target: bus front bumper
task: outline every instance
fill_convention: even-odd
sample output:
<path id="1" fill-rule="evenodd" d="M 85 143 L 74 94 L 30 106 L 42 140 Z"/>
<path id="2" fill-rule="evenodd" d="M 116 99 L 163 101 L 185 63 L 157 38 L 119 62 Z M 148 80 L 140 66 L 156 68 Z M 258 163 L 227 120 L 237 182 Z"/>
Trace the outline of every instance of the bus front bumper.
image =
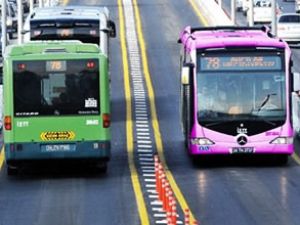
<path id="1" fill-rule="evenodd" d="M 258 144 L 246 146 L 238 146 L 226 143 L 217 143 L 213 145 L 196 145 L 190 144 L 188 150 L 191 155 L 200 155 L 227 154 L 282 154 L 291 155 L 294 151 L 294 145 L 292 144 Z"/>

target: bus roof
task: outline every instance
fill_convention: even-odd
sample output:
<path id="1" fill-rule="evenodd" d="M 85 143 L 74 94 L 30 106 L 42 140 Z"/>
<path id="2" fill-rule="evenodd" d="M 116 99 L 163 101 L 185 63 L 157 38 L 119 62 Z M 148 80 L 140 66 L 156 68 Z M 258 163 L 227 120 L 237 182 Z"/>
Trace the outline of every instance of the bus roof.
<path id="1" fill-rule="evenodd" d="M 106 7 L 76 6 L 56 6 L 54 7 L 35 8 L 32 14 L 31 15 L 31 21 L 34 20 L 41 20 L 46 19 L 44 20 L 59 19 L 84 19 L 99 20 L 102 13 L 107 19 L 109 15 L 109 11 Z"/>
<path id="2" fill-rule="evenodd" d="M 192 28 L 188 25 L 180 35 L 179 43 L 183 43 L 188 51 L 195 49 L 225 48 L 232 47 L 265 47 L 280 48 L 284 48 L 288 47 L 287 43 L 279 39 L 272 36 L 267 27 L 257 28 L 259 27 L 210 27 Z"/>
<path id="3" fill-rule="evenodd" d="M 73 41 L 40 41 L 28 42 L 23 44 L 17 45 L 11 45 L 7 47 L 6 55 L 10 56 L 14 56 L 29 55 L 33 54 L 54 53 L 95 53 L 99 54 L 100 52 L 99 46 L 95 44 L 83 43 L 79 41 L 75 41 L 71 40 Z"/>

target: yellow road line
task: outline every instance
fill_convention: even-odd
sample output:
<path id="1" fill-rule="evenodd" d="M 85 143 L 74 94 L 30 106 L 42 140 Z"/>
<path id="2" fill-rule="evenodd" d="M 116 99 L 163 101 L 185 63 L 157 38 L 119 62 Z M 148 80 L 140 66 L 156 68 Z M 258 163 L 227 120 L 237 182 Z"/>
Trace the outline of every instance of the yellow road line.
<path id="1" fill-rule="evenodd" d="M 166 170 L 166 174 L 169 181 L 172 189 L 182 209 L 182 210 L 187 209 L 191 211 L 172 174 L 168 169 L 165 158 L 163 152 L 163 147 L 159 125 L 156 110 L 155 100 L 155 96 L 152 83 L 148 65 L 148 60 L 146 52 L 146 47 L 143 35 L 140 15 L 138 7 L 137 0 L 133 0 L 134 6 L 135 16 L 137 28 L 138 39 L 141 51 L 142 62 L 143 68 L 143 72 L 145 76 L 146 86 L 147 86 L 150 104 L 152 123 L 157 150 L 161 161 L 162 161 L 163 165 Z M 194 220 L 193 214 L 191 214 L 191 219 Z"/>
<path id="2" fill-rule="evenodd" d="M 66 6 L 69 2 L 69 0 L 63 0 L 63 5 Z"/>
<path id="3" fill-rule="evenodd" d="M 124 84 L 126 104 L 126 132 L 127 142 L 128 160 L 131 176 L 132 183 L 136 199 L 139 214 L 142 225 L 149 225 L 149 219 L 144 198 L 142 193 L 137 171 L 135 166 L 133 152 L 134 152 L 133 139 L 133 132 L 132 113 L 131 109 L 132 109 L 131 95 L 130 86 L 129 71 L 126 42 L 125 33 L 124 14 L 121 0 L 118 0 L 119 17 L 120 29 L 120 37 L 122 53 L 123 66 L 124 80 Z"/>
<path id="4" fill-rule="evenodd" d="M 0 170 L 1 170 L 4 160 L 5 156 L 4 158 L 4 146 L 3 146 L 0 153 Z"/>
<path id="5" fill-rule="evenodd" d="M 189 0 L 190 3 L 197 16 L 200 21 L 204 26 L 208 26 L 208 22 L 207 21 L 202 15 L 200 11 L 198 6 L 197 5 L 194 0 Z"/>
<path id="6" fill-rule="evenodd" d="M 300 165 L 300 157 L 294 152 L 292 155 L 292 157 L 297 163 L 298 164 Z"/>

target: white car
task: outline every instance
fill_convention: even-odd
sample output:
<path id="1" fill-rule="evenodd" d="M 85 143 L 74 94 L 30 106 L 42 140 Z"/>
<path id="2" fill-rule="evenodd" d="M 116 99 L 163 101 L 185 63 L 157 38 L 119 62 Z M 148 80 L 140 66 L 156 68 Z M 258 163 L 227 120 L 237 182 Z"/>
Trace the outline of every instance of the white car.
<path id="1" fill-rule="evenodd" d="M 282 39 L 288 42 L 300 42 L 300 14 L 296 13 L 284 13 L 279 16 L 277 22 L 277 37 Z"/>

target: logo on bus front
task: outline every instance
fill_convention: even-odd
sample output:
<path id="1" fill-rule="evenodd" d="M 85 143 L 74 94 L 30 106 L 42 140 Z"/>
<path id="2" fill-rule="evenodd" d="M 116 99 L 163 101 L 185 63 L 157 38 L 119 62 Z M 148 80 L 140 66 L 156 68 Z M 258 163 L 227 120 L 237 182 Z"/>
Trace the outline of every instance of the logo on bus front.
<path id="1" fill-rule="evenodd" d="M 42 132 L 40 136 L 40 137 L 43 141 L 60 140 L 73 140 L 75 137 L 75 133 L 72 131 L 60 131 L 56 132 Z"/>

